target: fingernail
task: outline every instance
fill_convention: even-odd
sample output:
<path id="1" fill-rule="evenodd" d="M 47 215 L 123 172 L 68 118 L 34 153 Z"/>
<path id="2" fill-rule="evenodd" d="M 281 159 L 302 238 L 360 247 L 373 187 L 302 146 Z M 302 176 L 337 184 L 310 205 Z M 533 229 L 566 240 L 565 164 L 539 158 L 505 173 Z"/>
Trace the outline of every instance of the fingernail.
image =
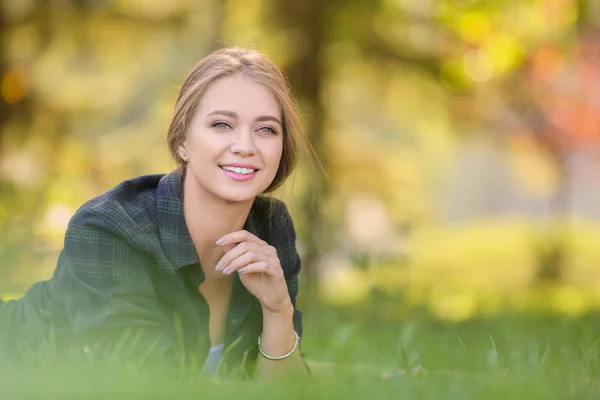
<path id="1" fill-rule="evenodd" d="M 221 261 L 220 260 L 216 266 L 216 270 L 218 271 L 219 269 L 220 271 L 223 266 L 223 262 Z"/>
<path id="2" fill-rule="evenodd" d="M 215 244 L 220 245 L 224 243 L 224 238 L 221 238 L 215 242 L 217 243 Z"/>
<path id="3" fill-rule="evenodd" d="M 223 272 L 223 274 L 227 275 L 229 273 L 230 267 L 231 266 L 227 266 L 222 272 Z"/>
<path id="4" fill-rule="evenodd" d="M 246 267 L 243 267 L 241 268 L 237 271 L 241 274 L 242 274 L 246 271 Z"/>

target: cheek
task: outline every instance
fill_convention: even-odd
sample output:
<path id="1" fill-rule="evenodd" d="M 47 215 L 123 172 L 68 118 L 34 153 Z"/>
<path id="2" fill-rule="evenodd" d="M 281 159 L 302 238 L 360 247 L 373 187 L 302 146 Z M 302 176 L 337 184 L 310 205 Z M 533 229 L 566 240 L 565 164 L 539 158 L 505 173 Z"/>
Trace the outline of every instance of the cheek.
<path id="1" fill-rule="evenodd" d="M 273 144 L 268 147 L 267 152 L 269 160 L 272 164 L 274 164 L 278 166 L 282 156 L 283 146 L 283 142 L 278 142 L 280 143 Z"/>
<path id="2" fill-rule="evenodd" d="M 207 156 L 218 151 L 223 146 L 218 139 L 210 137 L 210 132 L 204 132 L 200 130 L 194 132 L 188 137 L 187 142 L 188 150 L 190 150 L 195 154 L 203 155 Z M 202 159 L 205 160 L 204 156 Z"/>

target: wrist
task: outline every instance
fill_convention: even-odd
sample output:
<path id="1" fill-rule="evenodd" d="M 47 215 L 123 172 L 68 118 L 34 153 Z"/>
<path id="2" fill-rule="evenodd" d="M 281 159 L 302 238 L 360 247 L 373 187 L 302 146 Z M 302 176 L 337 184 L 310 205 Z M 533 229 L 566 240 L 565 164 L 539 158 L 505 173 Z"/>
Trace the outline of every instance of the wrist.
<path id="1" fill-rule="evenodd" d="M 263 319 L 285 319 L 293 317 L 294 309 L 293 305 L 289 297 L 284 303 L 275 308 L 262 305 Z"/>
<path id="2" fill-rule="evenodd" d="M 263 307 L 263 330 L 262 334 L 268 337 L 283 335 L 291 336 L 288 334 L 294 330 L 293 319 L 294 308 L 290 301 L 289 305 L 274 310 L 268 309 Z"/>
<path id="3" fill-rule="evenodd" d="M 286 358 L 292 354 L 297 349 L 299 339 L 294 330 L 293 317 L 294 309 L 290 300 L 289 303 L 274 310 L 263 307 L 263 328 L 259 342 L 259 350 L 264 357 L 272 360 Z"/>

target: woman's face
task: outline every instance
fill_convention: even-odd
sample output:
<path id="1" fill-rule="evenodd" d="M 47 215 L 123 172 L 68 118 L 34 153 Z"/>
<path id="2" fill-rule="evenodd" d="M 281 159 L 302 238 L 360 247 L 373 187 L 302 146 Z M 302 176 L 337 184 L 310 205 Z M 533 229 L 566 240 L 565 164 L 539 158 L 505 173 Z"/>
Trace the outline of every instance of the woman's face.
<path id="1" fill-rule="evenodd" d="M 185 141 L 179 149 L 179 154 L 187 163 L 187 179 L 193 179 L 201 190 L 220 199 L 231 202 L 243 202 L 252 200 L 270 186 L 277 172 L 282 155 L 283 137 L 282 117 L 277 100 L 266 87 L 241 75 L 220 78 L 207 89 L 195 113 Z"/>

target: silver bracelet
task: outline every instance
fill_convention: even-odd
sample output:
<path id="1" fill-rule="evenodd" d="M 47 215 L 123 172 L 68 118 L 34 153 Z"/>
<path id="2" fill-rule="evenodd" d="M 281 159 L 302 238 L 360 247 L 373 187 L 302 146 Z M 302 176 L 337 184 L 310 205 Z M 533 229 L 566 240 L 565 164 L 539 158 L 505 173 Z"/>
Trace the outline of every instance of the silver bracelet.
<path id="1" fill-rule="evenodd" d="M 293 354 L 297 349 L 299 345 L 300 339 L 299 335 L 294 330 L 295 340 L 294 345 L 292 349 L 287 353 L 281 356 L 276 356 L 276 357 L 268 355 L 262 350 L 261 345 L 261 337 L 258 338 L 258 348 L 261 355 L 266 358 L 270 360 L 281 360 L 286 358 Z"/>

